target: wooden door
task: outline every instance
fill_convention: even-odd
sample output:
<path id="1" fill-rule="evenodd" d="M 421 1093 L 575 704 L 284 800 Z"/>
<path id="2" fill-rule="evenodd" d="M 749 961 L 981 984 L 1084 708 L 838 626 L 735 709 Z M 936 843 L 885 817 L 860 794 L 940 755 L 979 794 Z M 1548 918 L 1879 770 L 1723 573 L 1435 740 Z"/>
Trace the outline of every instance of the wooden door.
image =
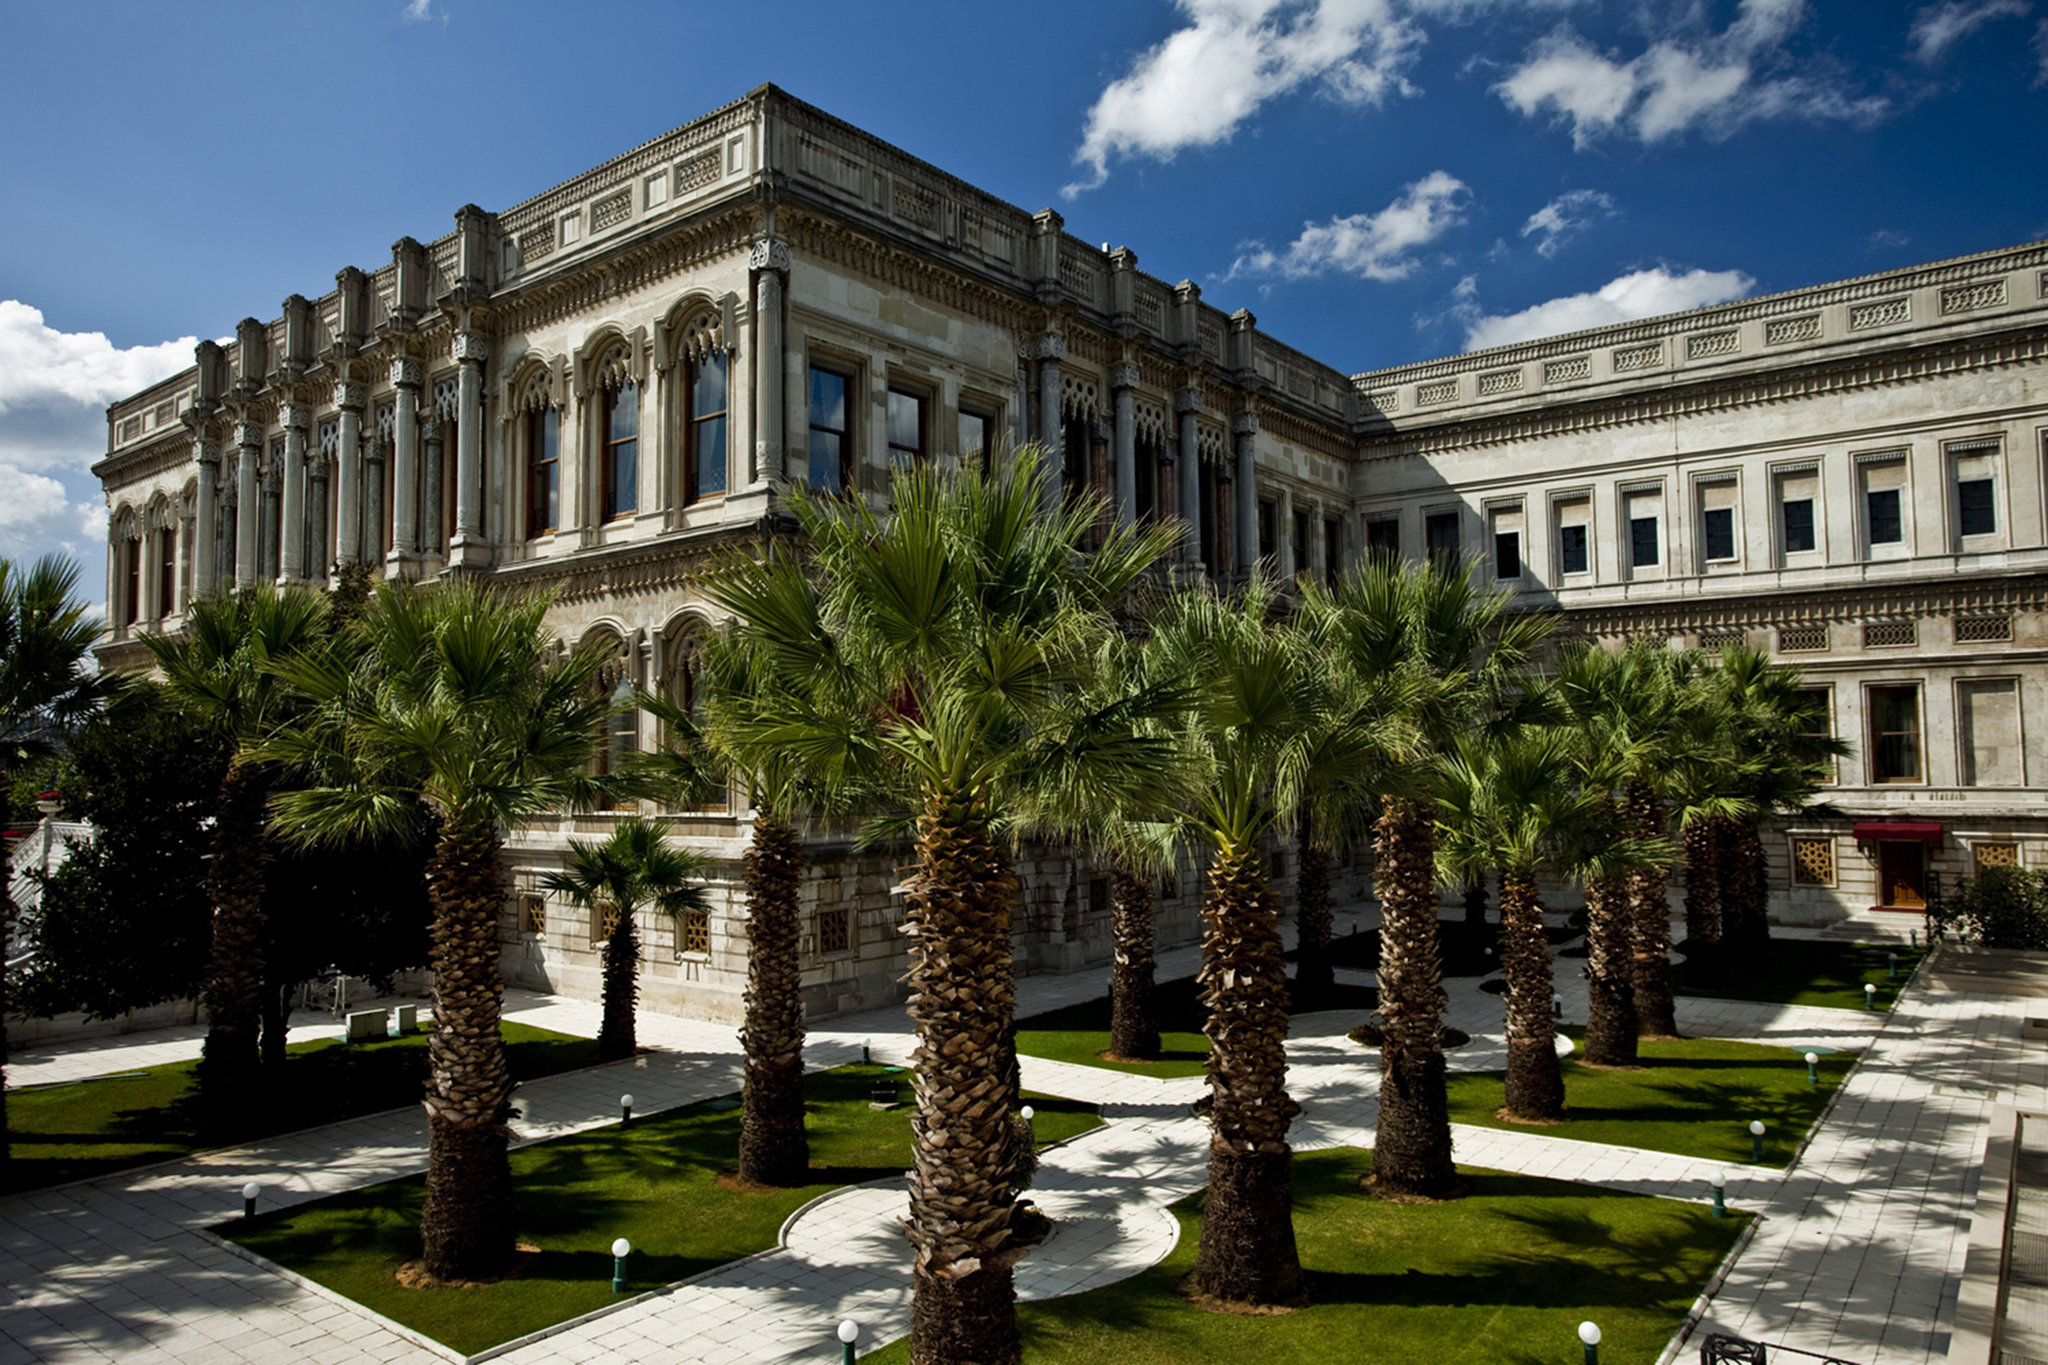
<path id="1" fill-rule="evenodd" d="M 1918 842 L 1889 840 L 1879 842 L 1880 904 L 1890 908 L 1925 910 L 1924 859 L 1924 845 Z"/>

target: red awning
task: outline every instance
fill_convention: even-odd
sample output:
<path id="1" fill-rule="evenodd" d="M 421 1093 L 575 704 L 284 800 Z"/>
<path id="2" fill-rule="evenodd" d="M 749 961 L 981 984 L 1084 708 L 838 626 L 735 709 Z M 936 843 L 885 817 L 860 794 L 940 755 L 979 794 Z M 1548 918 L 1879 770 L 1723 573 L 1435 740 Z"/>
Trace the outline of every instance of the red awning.
<path id="1" fill-rule="evenodd" d="M 1853 828 L 1854 839 L 1859 843 L 1889 840 L 1921 842 L 1938 845 L 1943 839 L 1942 826 L 1937 822 L 1901 822 L 1857 822 Z"/>

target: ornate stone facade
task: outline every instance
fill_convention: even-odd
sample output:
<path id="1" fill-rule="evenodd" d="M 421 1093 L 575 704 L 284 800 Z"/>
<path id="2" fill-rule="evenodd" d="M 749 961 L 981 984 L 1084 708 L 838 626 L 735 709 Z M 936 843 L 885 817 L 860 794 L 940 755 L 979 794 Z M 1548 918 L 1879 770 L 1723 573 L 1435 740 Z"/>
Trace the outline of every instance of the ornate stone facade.
<path id="1" fill-rule="evenodd" d="M 2048 860 L 2048 819 L 2022 722 L 2041 713 L 2048 519 L 2041 466 L 2044 248 L 2025 248 L 1449 360 L 1350 377 L 1263 335 L 1251 313 L 1222 314 L 1187 280 L 1174 286 L 1063 232 L 1059 214 L 1008 205 L 769 86 L 499 214 L 465 206 L 443 238 L 398 241 L 388 266 L 340 272 L 333 292 L 242 323 L 232 344 L 202 343 L 193 369 L 113 406 L 101 476 L 112 511 L 105 662 L 140 664 L 137 628 L 175 629 L 192 595 L 270 578 L 319 581 L 346 562 L 409 578 L 471 572 L 557 591 L 552 624 L 568 640 L 599 633 L 617 642 L 623 675 L 648 688 L 687 689 L 690 639 L 715 617 L 695 584 L 709 556 L 775 535 L 777 484 L 823 482 L 880 503 L 890 463 L 1042 441 L 1064 484 L 1099 488 L 1126 520 L 1183 519 L 1182 577 L 1232 579 L 1257 559 L 1282 576 L 1332 573 L 1390 535 L 1412 556 L 1438 541 L 1488 557 L 1513 533 L 1517 596 L 1595 635 L 1758 640 L 1808 664 L 1842 733 L 1861 742 L 1870 688 L 1914 686 L 1921 781 L 1873 783 L 1858 759 L 1843 764 L 1835 818 L 1798 823 L 1806 871 L 1831 866 L 1835 885 L 1798 880 L 1785 843 L 1780 913 L 1818 919 L 1870 900 L 1875 879 L 1843 820 L 1907 814 L 1946 822 L 1932 867 L 1962 874 L 1976 844 L 2013 843 L 2027 864 Z M 893 997 L 902 962 L 892 868 L 821 837 L 807 901 L 810 1005 L 826 1013 Z M 734 1017 L 745 973 L 736 881 L 747 811 L 738 792 L 731 808 L 674 814 L 677 832 L 730 860 L 724 901 L 703 936 L 649 923 L 649 998 L 661 1007 Z M 601 833 L 603 814 L 525 830 L 515 841 L 506 927 L 513 977 L 595 993 L 598 963 L 589 930 L 533 890 L 573 833 Z M 1104 874 L 1064 855 L 1029 857 L 1020 938 L 1030 967 L 1069 969 L 1107 954 Z M 1161 926 L 1165 940 L 1193 938 L 1199 878 L 1182 867 Z M 1788 551 L 1782 511 L 1810 489 L 1811 527 L 1814 550 Z M 1911 644 L 1868 644 L 1864 622 L 1913 621 Z M 1904 540 L 1873 540 L 1866 519 L 1897 502 Z M 1565 526 L 1583 527 L 1585 570 L 1560 570 Z M 1656 564 L 1631 556 L 1642 520 L 1656 522 Z"/>

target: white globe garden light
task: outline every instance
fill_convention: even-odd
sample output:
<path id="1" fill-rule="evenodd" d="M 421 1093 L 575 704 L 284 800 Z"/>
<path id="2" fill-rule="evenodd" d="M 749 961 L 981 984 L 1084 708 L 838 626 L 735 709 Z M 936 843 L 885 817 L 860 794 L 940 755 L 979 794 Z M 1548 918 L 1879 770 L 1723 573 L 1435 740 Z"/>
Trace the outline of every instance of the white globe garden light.
<path id="1" fill-rule="evenodd" d="M 1025 1122 L 1030 1123 L 1035 1119 L 1035 1111 L 1032 1106 L 1026 1105 L 1020 1110 L 1021 1116 Z"/>
<path id="2" fill-rule="evenodd" d="M 260 1196 L 261 1186 L 257 1183 L 252 1181 L 243 1186 L 241 1192 L 245 1200 L 255 1200 Z"/>
<path id="3" fill-rule="evenodd" d="M 1601 1344 L 1602 1334 L 1596 1323 L 1589 1321 L 1580 1323 L 1578 1330 L 1578 1335 L 1583 1344 L 1595 1346 Z"/>
<path id="4" fill-rule="evenodd" d="M 858 1336 L 858 1326 L 852 1319 L 841 1321 L 837 1328 L 836 1334 L 840 1342 L 850 1344 L 856 1341 Z"/>
<path id="5" fill-rule="evenodd" d="M 628 1239 L 621 1237 L 612 1244 L 611 1251 L 615 1258 L 623 1258 L 630 1254 L 631 1246 Z"/>
<path id="6" fill-rule="evenodd" d="M 1753 1120 L 1748 1127 L 1749 1133 L 1754 1137 L 1761 1137 L 1766 1130 L 1764 1123 L 1760 1120 Z"/>

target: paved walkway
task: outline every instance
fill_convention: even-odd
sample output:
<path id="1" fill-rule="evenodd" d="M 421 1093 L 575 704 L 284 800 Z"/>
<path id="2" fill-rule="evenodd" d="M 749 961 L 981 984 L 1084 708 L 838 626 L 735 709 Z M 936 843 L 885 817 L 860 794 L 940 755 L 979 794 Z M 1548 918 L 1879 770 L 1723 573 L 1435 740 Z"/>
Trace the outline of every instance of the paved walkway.
<path id="1" fill-rule="evenodd" d="M 1680 998 L 1680 1025 L 1691 1033 L 1866 1050 L 1829 1117 L 1793 1171 L 1744 1173 L 1729 1198 L 1766 1214 L 1709 1310 L 1709 1324 L 1874 1365 L 1937 1360 L 1944 1355 L 1989 1101 L 2042 1102 L 2048 1049 L 2022 1053 L 2016 1021 L 2026 1002 L 1909 993 L 1893 1016 Z M 357 1307 L 239 1260 L 197 1231 L 234 1213 L 243 1180 L 263 1182 L 266 1206 L 302 1201 L 423 1169 L 424 1121 L 407 1109 L 0 1203 L 0 1361 L 99 1359 L 228 1362 L 427 1361 L 449 1356 Z M 902 1186 L 892 1181 L 837 1192 L 793 1217 L 782 1246 L 511 1353 L 512 1361 L 760 1361 L 832 1358 L 831 1328 L 844 1316 L 862 1322 L 864 1347 L 908 1330 L 907 1245 L 901 1236 Z M 1019 1292 L 1029 1299 L 1076 1292 L 1135 1274 L 1171 1250 L 1178 1229 L 1166 1206 L 1202 1184 L 1207 1132 L 1188 1112 L 1202 1079 L 1161 1080 L 1026 1057 L 1026 1086 L 1102 1105 L 1106 1125 L 1046 1154 L 1033 1194 L 1060 1230 L 1019 1265 Z M 642 1013 L 641 1032 L 654 1054 L 522 1086 L 520 1134 L 533 1141 L 615 1121 L 619 1093 L 632 1091 L 639 1114 L 735 1091 L 740 1055 L 733 1029 Z M 1460 1162 L 1695 1201 L 1706 1196 L 1700 1160 L 1457 1125 L 1454 1132 Z M 1370 1144 L 1377 1108 L 1377 1067 L 1343 1035 L 1359 1018 L 1337 1011 L 1296 1020 L 1289 1087 L 1305 1107 L 1292 1136 L 1300 1148 Z M 908 1061 L 910 1026 L 899 1007 L 829 1023 L 811 1037 L 807 1061 L 835 1066 L 869 1045 L 879 1060 Z M 1450 1061 L 1468 1071 L 1501 1066 L 1500 1000 L 1462 977 L 1449 982 L 1448 1020 L 1474 1036 Z M 194 1039 L 142 1037 L 30 1060 L 28 1066 L 123 1071 Z M 596 1006 L 513 991 L 507 1017 L 586 1036 L 596 1032 Z M 1020 1012 L 1037 1013 L 1101 994 L 1106 970 L 1020 981 Z M 1584 1019 L 1584 983 L 1570 958 L 1557 964 L 1567 1020 Z M 1192 948 L 1161 954 L 1162 980 L 1194 970 Z"/>

